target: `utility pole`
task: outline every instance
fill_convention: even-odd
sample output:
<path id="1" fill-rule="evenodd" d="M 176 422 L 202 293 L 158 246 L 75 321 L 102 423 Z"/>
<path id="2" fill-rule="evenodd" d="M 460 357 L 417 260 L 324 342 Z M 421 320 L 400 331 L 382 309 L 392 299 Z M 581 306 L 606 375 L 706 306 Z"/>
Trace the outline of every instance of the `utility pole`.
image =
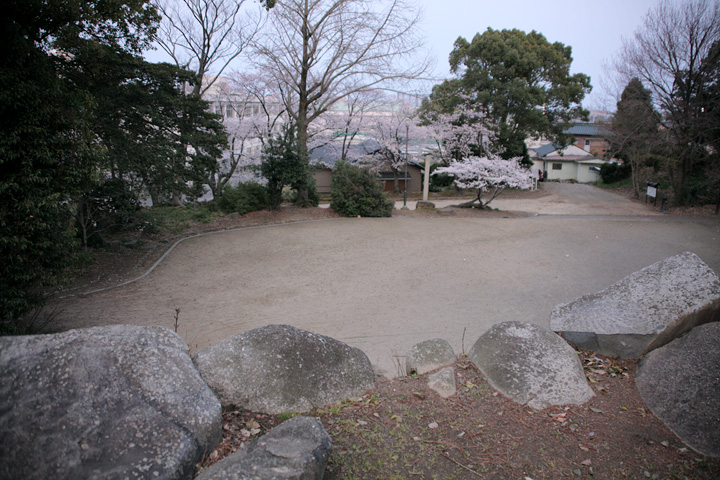
<path id="1" fill-rule="evenodd" d="M 407 203 L 407 193 L 408 171 L 408 152 L 409 130 L 409 126 L 410 125 L 406 124 L 406 142 L 405 161 L 404 196 L 404 204 L 402 208 L 404 210 L 408 210 Z"/>

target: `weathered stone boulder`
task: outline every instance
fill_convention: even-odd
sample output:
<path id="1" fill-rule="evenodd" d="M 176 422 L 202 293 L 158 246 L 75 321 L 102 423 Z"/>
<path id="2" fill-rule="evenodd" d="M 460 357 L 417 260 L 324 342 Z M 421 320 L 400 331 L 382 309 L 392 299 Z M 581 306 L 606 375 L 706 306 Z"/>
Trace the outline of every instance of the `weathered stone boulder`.
<path id="1" fill-rule="evenodd" d="M 196 354 L 193 359 L 202 377 L 216 394 L 223 405 L 234 405 L 248 410 L 275 414 L 286 412 L 303 412 L 318 406 L 331 404 L 360 395 L 374 386 L 374 373 L 368 357 L 361 351 L 329 337 L 308 332 L 286 325 L 270 325 L 233 336 Z"/>
<path id="2" fill-rule="evenodd" d="M 431 339 L 412 346 L 407 353 L 406 358 L 406 373 L 409 375 L 413 373 L 420 375 L 442 367 L 452 365 L 457 359 L 452 347 L 446 340 L 440 339 Z"/>
<path id="3" fill-rule="evenodd" d="M 435 209 L 435 204 L 431 202 L 427 201 L 421 201 L 423 200 L 416 202 L 416 210 L 429 209 Z"/>
<path id="4" fill-rule="evenodd" d="M 687 334 L 647 354 L 639 363 L 636 384 L 643 399 L 653 413 L 659 418 L 690 447 L 702 454 L 720 458 L 720 368 L 720 323 L 715 322 L 696 327 Z"/>
<path id="5" fill-rule="evenodd" d="M 113 479 L 136 478 L 176 479 L 189 478 L 203 454 L 212 450 L 221 438 L 221 405 L 200 377 L 187 352 L 187 346 L 179 336 L 166 328 L 117 325 L 69 331 L 57 334 L 0 338 L 0 478 L 47 479 L 69 479 L 94 478 Z"/>
<path id="6" fill-rule="evenodd" d="M 569 342 L 584 350 L 591 350 L 604 355 L 625 358 L 637 358 L 642 354 L 663 345 L 699 324 L 720 320 L 720 281 L 712 269 L 693 253 L 685 252 L 654 264 L 632 274 L 606 289 L 595 294 L 586 296 L 569 303 L 556 306 L 551 313 L 550 328 L 559 333 Z"/>
<path id="7" fill-rule="evenodd" d="M 593 395 L 585 377 L 582 366 L 575 350 L 556 334 L 532 324 L 517 322 L 506 322 L 495 325 L 481 336 L 473 346 L 468 357 L 482 372 L 494 388 L 517 403 L 525 404 L 535 409 L 542 409 L 552 405 L 582 404 L 589 400 Z"/>
<path id="8" fill-rule="evenodd" d="M 331 439 L 319 420 L 308 417 L 294 417 L 271 430 L 265 435 L 199 474 L 196 480 L 322 480 L 325 468 L 332 449 Z"/>
<path id="9" fill-rule="evenodd" d="M 455 394 L 457 390 L 456 388 L 454 368 L 452 367 L 446 367 L 428 376 L 427 383 L 429 388 L 433 390 L 443 398 L 447 398 Z"/>

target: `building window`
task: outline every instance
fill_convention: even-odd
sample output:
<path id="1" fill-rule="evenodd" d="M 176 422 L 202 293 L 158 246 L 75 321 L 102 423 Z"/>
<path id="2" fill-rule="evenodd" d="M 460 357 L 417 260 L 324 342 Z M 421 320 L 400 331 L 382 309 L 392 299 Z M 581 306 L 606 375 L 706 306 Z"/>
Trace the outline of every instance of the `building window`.
<path id="1" fill-rule="evenodd" d="M 552 166 L 552 170 L 562 170 L 562 163 L 553 163 Z"/>
<path id="2" fill-rule="evenodd" d="M 232 118 L 233 116 L 233 110 L 231 105 L 227 105 L 226 108 L 226 117 L 228 118 Z"/>
<path id="3" fill-rule="evenodd" d="M 220 105 L 216 105 L 215 108 L 215 114 L 222 115 L 223 111 L 222 106 Z"/>

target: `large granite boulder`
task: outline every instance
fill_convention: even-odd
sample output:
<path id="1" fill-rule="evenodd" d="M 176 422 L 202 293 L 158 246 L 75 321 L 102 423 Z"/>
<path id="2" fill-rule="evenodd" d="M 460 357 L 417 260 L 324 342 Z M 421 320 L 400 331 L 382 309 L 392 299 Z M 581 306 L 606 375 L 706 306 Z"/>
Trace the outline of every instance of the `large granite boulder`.
<path id="1" fill-rule="evenodd" d="M 481 336 L 474 345 L 468 355 L 469 359 L 480 369 L 494 388 L 517 403 L 524 404 L 539 410 L 553 405 L 582 404 L 586 402 L 592 397 L 593 393 L 586 380 L 582 366 L 575 350 L 556 334 L 532 324 L 517 322 L 505 322 L 495 325 Z"/>
<path id="2" fill-rule="evenodd" d="M 415 373 L 419 375 L 444 367 L 451 365 L 458 359 L 451 345 L 446 340 L 440 339 L 432 339 L 417 344 L 411 347 L 407 353 L 406 358 L 406 373 L 409 375 Z"/>
<path id="3" fill-rule="evenodd" d="M 331 439 L 319 420 L 308 417 L 294 417 L 278 426 L 252 443 L 200 473 L 195 480 L 322 480 L 325 468 L 332 449 Z"/>
<path id="4" fill-rule="evenodd" d="M 712 269 L 693 253 L 686 252 L 656 263 L 630 275 L 605 290 L 555 307 L 551 312 L 550 328 L 559 333 L 569 342 L 584 350 L 591 350 L 604 355 L 625 358 L 634 358 L 665 344 L 696 326 L 707 322 L 720 320 L 720 281 Z"/>
<path id="5" fill-rule="evenodd" d="M 696 327 L 686 335 L 675 340 L 647 354 L 639 363 L 636 384 L 643 399 L 653 413 L 659 418 L 690 447 L 702 454 L 720 458 L 720 361 L 720 323 L 715 322 Z"/>
<path id="6" fill-rule="evenodd" d="M 308 332 L 286 325 L 271 325 L 233 336 L 196 354 L 193 359 L 202 377 L 216 394 L 224 406 L 232 405 L 253 411 L 276 414 L 286 412 L 303 412 L 318 406 L 331 404 L 360 395 L 374 386 L 374 373 L 368 357 L 361 351 L 332 338 Z"/>
<path id="7" fill-rule="evenodd" d="M 0 478 L 44 479 L 125 478 L 176 479 L 189 478 L 203 455 L 213 449 L 221 438 L 221 405 L 200 377 L 189 356 L 187 346 L 179 336 L 166 328 L 117 325 L 70 331 L 58 334 L 0 338 Z"/>

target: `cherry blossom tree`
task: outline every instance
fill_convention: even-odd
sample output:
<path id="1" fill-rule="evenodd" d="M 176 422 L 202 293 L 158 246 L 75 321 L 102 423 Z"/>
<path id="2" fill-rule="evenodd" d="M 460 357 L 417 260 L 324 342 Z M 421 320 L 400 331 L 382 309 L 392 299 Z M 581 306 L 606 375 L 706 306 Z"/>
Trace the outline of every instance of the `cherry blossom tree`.
<path id="1" fill-rule="evenodd" d="M 440 174 L 444 173 L 455 177 L 455 183 L 458 188 L 465 189 L 475 189 L 477 193 L 476 198 L 458 206 L 466 208 L 484 208 L 506 188 L 528 189 L 532 187 L 532 183 L 530 171 L 520 165 L 521 156 L 506 160 L 494 155 L 489 155 L 485 157 L 469 157 L 459 161 L 452 161 L 449 166 L 437 168 L 433 174 Z M 482 195 L 492 189 L 491 197 L 486 201 L 482 201 Z"/>
<path id="2" fill-rule="evenodd" d="M 378 171 L 383 170 L 392 172 L 394 179 L 394 193 L 400 193 L 399 181 L 404 170 L 409 141 L 428 139 L 431 135 L 430 129 L 419 124 L 419 120 L 410 98 L 401 96 L 393 101 L 385 103 L 386 111 L 381 115 L 374 118 L 365 125 L 369 133 L 379 144 L 378 151 L 358 161 L 371 166 L 373 170 Z"/>
<path id="3" fill-rule="evenodd" d="M 225 152 L 216 169 L 208 179 L 208 183 L 214 198 L 220 196 L 225 185 L 230 182 L 261 181 L 258 174 L 262 151 L 270 139 L 287 120 L 282 102 L 277 99 L 276 92 L 265 78 L 257 74 L 235 73 L 229 78 L 224 78 L 214 84 L 206 93 L 206 97 L 211 97 L 215 104 L 216 111 L 223 115 L 223 122 L 229 137 L 229 147 Z"/>
<path id="4" fill-rule="evenodd" d="M 315 130 L 322 130 L 314 135 L 316 139 L 315 144 L 320 142 L 324 144 L 332 142 L 337 144 L 340 161 L 358 161 L 350 147 L 358 135 L 373 121 L 375 110 L 382 100 L 382 93 L 375 90 L 352 92 L 331 107 L 328 111 L 319 118 L 315 126 Z M 309 145 L 309 150 L 312 151 L 313 145 Z"/>
<path id="5" fill-rule="evenodd" d="M 457 161 L 472 156 L 482 156 L 489 152 L 490 146 L 496 138 L 488 125 L 487 117 L 482 113 L 475 110 L 466 102 L 456 107 L 453 112 L 448 114 L 444 113 L 421 114 L 437 146 L 437 158 L 447 167 L 453 159 Z"/>

